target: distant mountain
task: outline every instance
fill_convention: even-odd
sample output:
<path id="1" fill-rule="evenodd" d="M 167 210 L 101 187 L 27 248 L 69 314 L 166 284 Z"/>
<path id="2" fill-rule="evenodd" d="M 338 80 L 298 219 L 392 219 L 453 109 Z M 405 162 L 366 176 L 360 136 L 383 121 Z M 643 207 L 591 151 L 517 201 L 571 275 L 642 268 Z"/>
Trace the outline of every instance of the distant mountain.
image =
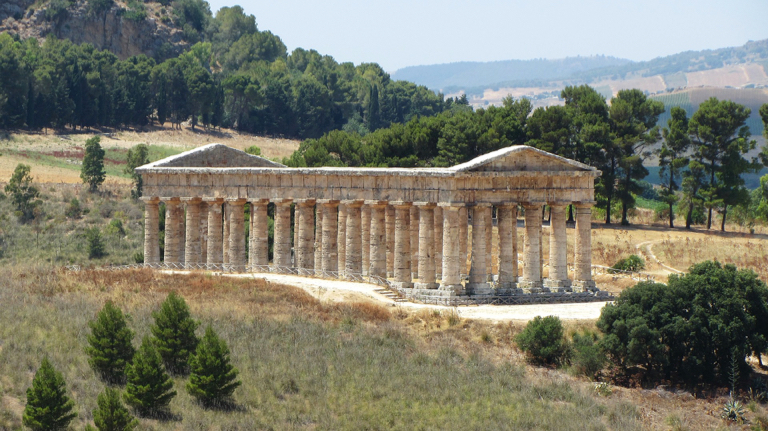
<path id="1" fill-rule="evenodd" d="M 507 81 L 517 81 L 524 82 L 556 79 L 591 70 L 621 67 L 633 63 L 629 60 L 605 56 L 593 56 L 589 57 L 572 57 L 552 60 L 544 59 L 522 60 L 513 60 L 490 62 L 461 62 L 444 64 L 406 67 L 398 70 L 392 74 L 392 79 L 411 81 L 434 90 L 440 90 L 457 87 L 477 87 L 495 84 Z"/>

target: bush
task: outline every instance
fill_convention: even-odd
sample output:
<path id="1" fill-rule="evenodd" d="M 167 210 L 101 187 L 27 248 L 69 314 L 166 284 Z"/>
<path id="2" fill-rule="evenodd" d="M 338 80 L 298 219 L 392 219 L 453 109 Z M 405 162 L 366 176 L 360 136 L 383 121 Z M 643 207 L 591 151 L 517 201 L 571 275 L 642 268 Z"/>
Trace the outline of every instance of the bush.
<path id="1" fill-rule="evenodd" d="M 27 389 L 27 403 L 23 413 L 23 424 L 34 430 L 53 430 L 66 429 L 68 425 L 77 415 L 73 410 L 74 403 L 66 394 L 66 386 L 62 374 L 54 369 L 48 359 L 44 358 L 32 381 L 32 386 Z"/>
<path id="2" fill-rule="evenodd" d="M 141 251 L 134 253 L 132 257 L 134 261 L 134 263 L 139 264 L 143 264 L 144 262 L 144 253 Z"/>
<path id="3" fill-rule="evenodd" d="M 597 326 L 606 335 L 599 343 L 612 362 L 624 370 L 640 365 L 647 370 L 650 378 L 672 380 L 694 385 L 706 382 L 726 383 L 734 367 L 743 369 L 747 367 L 745 360 L 747 354 L 766 351 L 765 341 L 768 336 L 768 288 L 752 271 L 738 270 L 732 265 L 721 266 L 718 262 L 704 262 L 691 267 L 688 274 L 670 276 L 667 285 L 653 282 L 643 282 L 623 291 L 617 300 L 603 308 Z M 736 357 L 732 356 L 732 352 L 742 352 Z"/>
<path id="4" fill-rule="evenodd" d="M 563 329 L 562 324 L 559 318 L 555 316 L 550 316 L 544 317 L 536 316 L 533 320 L 529 321 L 523 331 L 517 335 L 516 340 L 519 348 L 528 354 L 531 361 L 535 363 L 544 364 L 555 364 L 560 362 L 565 352 L 565 344 L 563 338 Z"/>
<path id="5" fill-rule="evenodd" d="M 125 369 L 132 359 L 135 352 L 132 342 L 134 333 L 127 325 L 126 319 L 121 310 L 108 300 L 95 319 L 88 323 L 92 333 L 87 337 L 89 345 L 85 351 L 89 356 L 89 364 L 107 383 L 122 384 L 125 380 Z"/>
<path id="6" fill-rule="evenodd" d="M 103 183 L 106 177 L 106 173 L 104 169 L 104 157 L 105 153 L 103 149 L 100 145 L 100 136 L 94 136 L 86 141 L 80 176 L 84 184 L 89 184 L 89 191 L 93 192 L 97 191 L 99 186 Z M 105 0 L 89 0 L 93 5 L 93 2 L 101 2 Z M 111 3 L 112 0 L 107 0 Z"/>
<path id="7" fill-rule="evenodd" d="M 81 218 L 83 213 L 82 208 L 78 199 L 72 198 L 69 203 L 65 210 L 65 214 L 67 218 L 77 219 Z"/>
<path id="8" fill-rule="evenodd" d="M 592 332 L 585 332 L 583 333 L 575 333 L 572 338 L 571 351 L 571 363 L 575 371 L 588 377 L 593 378 L 601 371 L 604 366 L 607 359 L 597 343 L 598 338 L 596 334 Z"/>
<path id="9" fill-rule="evenodd" d="M 620 260 L 611 267 L 616 270 L 636 272 L 641 270 L 645 268 L 644 260 L 638 256 L 633 254 L 626 258 Z"/>
<path id="10" fill-rule="evenodd" d="M 157 415 L 166 411 L 171 400 L 177 394 L 173 387 L 173 382 L 163 367 L 162 358 L 148 337 L 144 337 L 140 347 L 134 356 L 132 364 L 126 369 L 127 383 L 124 398 L 127 403 L 134 408 L 140 415 L 147 416 Z"/>
<path id="11" fill-rule="evenodd" d="M 261 150 L 258 146 L 252 145 L 254 146 L 247 147 L 245 150 L 246 153 L 257 156 L 261 156 Z"/>
<path id="12" fill-rule="evenodd" d="M 119 390 L 108 387 L 98 395 L 97 402 L 97 409 L 93 411 L 94 422 L 98 431 L 130 431 L 138 426 L 138 422 L 131 414 L 122 402 Z"/>
<path id="13" fill-rule="evenodd" d="M 35 218 L 36 210 L 41 204 L 41 201 L 36 199 L 40 196 L 39 190 L 32 185 L 32 177 L 30 173 L 30 165 L 18 164 L 15 169 L 4 190 L 10 197 L 16 209 L 16 214 L 21 222 L 25 222 Z"/>
<path id="14" fill-rule="evenodd" d="M 86 238 L 88 254 L 88 259 L 93 259 L 100 258 L 106 255 L 100 231 L 97 226 L 86 230 Z"/>
<path id="15" fill-rule="evenodd" d="M 172 291 L 161 306 L 160 311 L 152 313 L 155 321 L 151 328 L 151 333 L 155 338 L 154 342 L 168 370 L 173 374 L 182 375 L 187 373 L 189 357 L 196 350 L 199 340 L 195 334 L 198 324 L 191 316 L 189 308 L 183 298 Z"/>
<path id="16" fill-rule="evenodd" d="M 205 406 L 218 406 L 229 401 L 234 390 L 242 384 L 237 379 L 238 371 L 230 363 L 230 352 L 225 342 L 219 338 L 209 325 L 204 336 L 198 345 L 195 353 L 190 360 L 190 378 L 186 388 L 189 393 Z"/>

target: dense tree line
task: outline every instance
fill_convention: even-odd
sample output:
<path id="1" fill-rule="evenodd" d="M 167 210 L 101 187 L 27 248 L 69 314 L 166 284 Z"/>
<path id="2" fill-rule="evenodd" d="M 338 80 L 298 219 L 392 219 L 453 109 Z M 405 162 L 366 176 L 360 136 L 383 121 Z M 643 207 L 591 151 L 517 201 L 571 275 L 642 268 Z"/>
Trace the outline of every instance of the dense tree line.
<path id="1" fill-rule="evenodd" d="M 362 134 L 419 116 L 429 116 L 442 112 L 449 105 L 443 96 L 409 82 L 395 81 L 377 64 L 338 63 L 330 56 L 298 48 L 289 54 L 280 38 L 268 31 L 259 31 L 253 15 L 246 15 L 240 7 L 223 8 L 213 17 L 206 2 L 199 0 L 173 1 L 175 19 L 189 40 L 198 41 L 189 51 L 160 63 L 143 55 L 121 60 L 108 51 L 100 51 L 87 44 L 79 45 L 51 38 L 39 43 L 33 39 L 21 40 L 4 32 L 0 37 L 0 128 L 74 128 L 144 126 L 152 122 L 178 124 L 187 121 L 207 127 L 230 127 L 247 132 L 315 139 L 329 131 L 342 128 Z"/>

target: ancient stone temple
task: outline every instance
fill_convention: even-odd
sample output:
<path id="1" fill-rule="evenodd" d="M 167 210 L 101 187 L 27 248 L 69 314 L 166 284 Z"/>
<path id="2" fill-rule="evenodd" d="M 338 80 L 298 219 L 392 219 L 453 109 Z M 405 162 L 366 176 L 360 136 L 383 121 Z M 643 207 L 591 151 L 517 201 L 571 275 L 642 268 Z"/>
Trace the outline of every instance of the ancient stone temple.
<path id="1" fill-rule="evenodd" d="M 543 293 L 593 294 L 596 290 L 591 274 L 591 209 L 594 203 L 594 179 L 601 173 L 592 167 L 527 146 L 511 146 L 449 168 L 292 168 L 218 144 L 212 144 L 137 168 L 144 181 L 145 221 L 145 265 L 175 268 L 294 273 L 302 275 L 378 282 L 414 298 L 496 298 Z M 566 221 L 568 205 L 572 205 L 575 224 L 570 279 Z M 164 257 L 159 253 L 159 203 L 165 203 Z M 543 205 L 551 209 L 547 239 L 543 233 Z M 519 209 L 524 232 L 522 244 L 518 244 Z M 549 257 L 543 256 L 542 241 L 549 241 Z M 269 219 L 274 223 L 273 241 L 268 238 Z M 545 261 L 549 276 L 543 278 Z M 244 220 L 247 205 L 249 220 Z"/>

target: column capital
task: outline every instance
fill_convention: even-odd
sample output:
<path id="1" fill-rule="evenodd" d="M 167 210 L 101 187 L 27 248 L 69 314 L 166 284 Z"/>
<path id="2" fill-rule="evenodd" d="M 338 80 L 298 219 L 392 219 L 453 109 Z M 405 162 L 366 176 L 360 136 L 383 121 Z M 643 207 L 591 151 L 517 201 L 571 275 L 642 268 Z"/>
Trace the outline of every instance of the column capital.
<path id="1" fill-rule="evenodd" d="M 296 202 L 296 204 L 300 206 L 314 206 L 316 202 L 315 199 L 298 199 L 294 201 Z"/>
<path id="2" fill-rule="evenodd" d="M 228 204 L 235 205 L 243 205 L 248 201 L 244 198 L 227 198 L 225 199 Z"/>
<path id="3" fill-rule="evenodd" d="M 501 203 L 495 205 L 498 207 L 503 208 L 514 208 L 518 207 L 519 203 L 515 202 L 505 202 Z"/>
<path id="4" fill-rule="evenodd" d="M 270 201 L 275 204 L 280 206 L 289 205 L 293 203 L 293 200 L 291 199 L 276 199 Z"/>
<path id="5" fill-rule="evenodd" d="M 597 203 L 595 202 L 574 202 L 573 204 L 575 208 L 583 208 L 590 209 Z"/>
<path id="6" fill-rule="evenodd" d="M 326 199 L 320 199 L 316 200 L 316 203 L 325 206 L 337 206 L 340 204 L 340 200 Z"/>
<path id="7" fill-rule="evenodd" d="M 400 209 L 409 208 L 413 206 L 413 202 L 403 201 L 390 201 L 389 204 L 396 208 L 402 208 Z"/>
<path id="8" fill-rule="evenodd" d="M 269 200 L 267 199 L 255 199 L 253 200 L 249 200 L 248 202 L 252 205 L 257 205 L 255 206 L 263 205 L 267 205 L 269 204 Z"/>
<path id="9" fill-rule="evenodd" d="M 364 200 L 342 200 L 341 203 L 348 207 L 360 207 L 364 204 Z"/>
<path id="10" fill-rule="evenodd" d="M 474 202 L 472 203 L 466 203 L 467 207 L 491 207 L 494 205 L 493 204 L 485 202 Z"/>
<path id="11" fill-rule="evenodd" d="M 554 209 L 563 209 L 569 205 L 565 203 L 556 202 L 558 203 L 548 203 L 547 205 Z"/>
<path id="12" fill-rule="evenodd" d="M 413 205 L 417 206 L 421 209 L 422 208 L 426 209 L 435 208 L 437 205 L 437 203 L 433 202 L 414 202 Z"/>
<path id="13" fill-rule="evenodd" d="M 460 208 L 465 206 L 465 203 L 461 202 L 439 202 L 437 205 L 438 207 L 446 209 L 454 209 L 458 210 Z"/>
<path id="14" fill-rule="evenodd" d="M 171 204 L 171 203 L 175 204 L 179 204 L 180 202 L 180 198 L 178 197 L 160 197 L 159 200 L 166 203 L 167 204 Z"/>
<path id="15" fill-rule="evenodd" d="M 202 200 L 203 202 L 216 204 L 220 204 L 224 202 L 224 199 L 219 197 L 203 197 Z"/>
<path id="16" fill-rule="evenodd" d="M 183 202 L 190 203 L 198 203 L 202 202 L 202 199 L 199 197 L 184 197 L 179 199 Z"/>
<path id="17" fill-rule="evenodd" d="M 157 204 L 160 202 L 160 198 L 155 196 L 148 196 L 150 197 L 145 196 L 140 198 L 143 202 L 150 204 Z"/>
<path id="18" fill-rule="evenodd" d="M 374 207 L 385 207 L 387 206 L 389 202 L 388 201 L 378 200 L 365 200 L 363 204 L 368 205 Z"/>
<path id="19" fill-rule="evenodd" d="M 527 210 L 533 210 L 540 209 L 544 204 L 545 203 L 531 202 L 526 202 L 521 205 Z"/>

